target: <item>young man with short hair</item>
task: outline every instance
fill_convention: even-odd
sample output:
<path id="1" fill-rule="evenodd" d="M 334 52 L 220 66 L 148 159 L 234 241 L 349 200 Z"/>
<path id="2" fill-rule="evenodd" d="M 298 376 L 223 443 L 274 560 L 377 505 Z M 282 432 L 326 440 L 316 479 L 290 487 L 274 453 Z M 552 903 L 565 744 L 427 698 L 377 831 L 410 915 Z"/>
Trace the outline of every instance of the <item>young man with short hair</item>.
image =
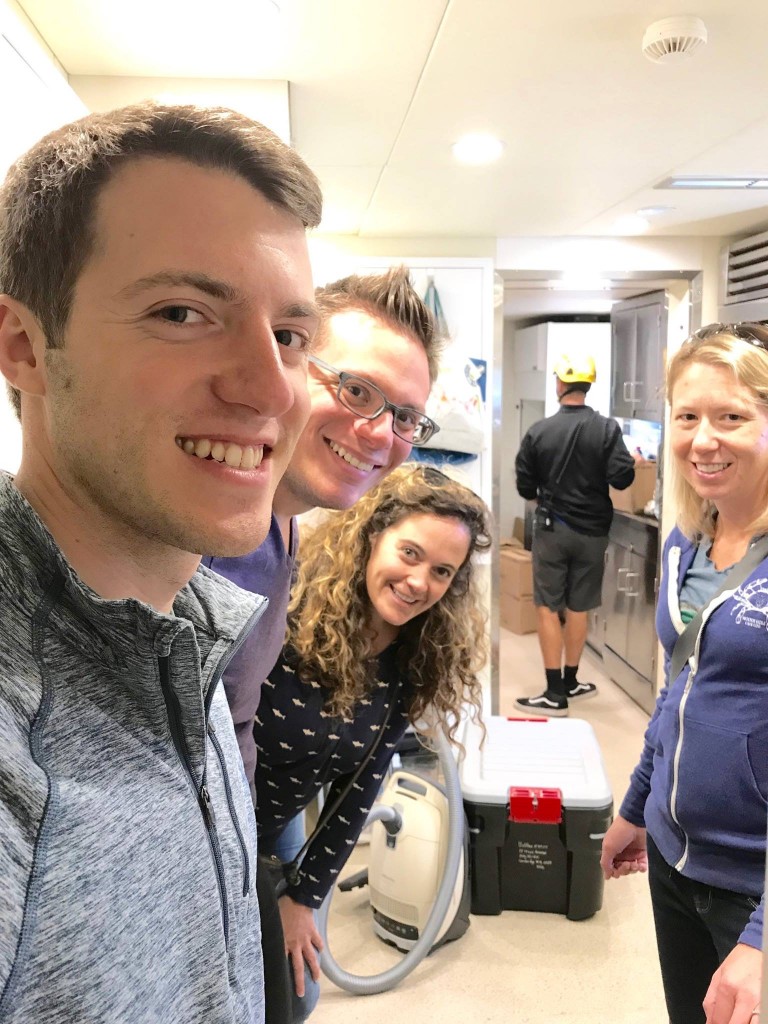
<path id="1" fill-rule="evenodd" d="M 219 679 L 265 605 L 198 566 L 201 551 L 233 555 L 253 549 L 267 534 L 274 492 L 308 414 L 305 354 L 318 323 L 304 231 L 320 220 L 321 196 L 315 176 L 271 131 L 230 110 L 145 104 L 84 118 L 47 136 L 15 164 L 4 186 L 0 254 L 0 363 L 22 423 L 22 461 L 17 477 L 0 476 L 0 715 L 3 751 L 0 778 L 0 1018 L 6 1024 L 53 1021 L 182 1021 L 186 1024 L 262 1024 L 263 975 L 254 887 L 256 831 L 231 720 Z"/>

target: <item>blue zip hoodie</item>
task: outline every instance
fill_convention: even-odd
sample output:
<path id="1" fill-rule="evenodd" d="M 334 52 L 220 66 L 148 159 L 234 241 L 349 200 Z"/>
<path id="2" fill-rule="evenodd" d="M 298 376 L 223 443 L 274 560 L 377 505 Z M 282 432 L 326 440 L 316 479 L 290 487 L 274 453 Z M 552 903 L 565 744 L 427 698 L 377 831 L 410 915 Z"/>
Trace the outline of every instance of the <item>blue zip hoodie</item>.
<path id="1" fill-rule="evenodd" d="M 679 605 L 680 588 L 695 555 L 697 544 L 675 527 L 664 546 L 662 582 L 656 620 L 658 634 L 665 652 L 666 687 L 661 691 L 645 737 L 645 746 L 619 814 L 635 825 L 645 826 L 667 863 L 689 879 L 753 896 L 756 907 L 739 940 L 758 949 L 762 947 L 768 792 L 768 559 L 764 560 L 740 587 L 723 591 L 708 603 L 693 654 L 676 679 L 668 679 L 670 658 L 677 638 L 684 628 Z"/>

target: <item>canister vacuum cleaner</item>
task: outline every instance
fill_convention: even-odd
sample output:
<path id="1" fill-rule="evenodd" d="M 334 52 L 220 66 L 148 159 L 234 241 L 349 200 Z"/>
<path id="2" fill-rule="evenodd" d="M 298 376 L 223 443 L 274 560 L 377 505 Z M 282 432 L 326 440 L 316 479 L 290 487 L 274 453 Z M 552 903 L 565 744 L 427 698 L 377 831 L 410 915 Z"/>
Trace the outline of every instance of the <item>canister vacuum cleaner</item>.
<path id="1" fill-rule="evenodd" d="M 368 883 L 375 935 L 406 953 L 400 964 L 373 977 L 359 977 L 340 968 L 331 955 L 327 938 L 327 922 L 332 890 L 321 907 L 319 925 L 324 944 L 320 965 L 327 977 L 339 987 L 356 994 L 374 994 L 392 988 L 404 978 L 435 948 L 464 934 L 469 925 L 470 890 L 469 883 L 468 835 L 456 765 L 449 742 L 441 732 L 437 739 L 437 752 L 446 786 L 407 770 L 395 770 L 367 820 L 372 824 L 369 867 L 338 886 L 344 891 Z"/>

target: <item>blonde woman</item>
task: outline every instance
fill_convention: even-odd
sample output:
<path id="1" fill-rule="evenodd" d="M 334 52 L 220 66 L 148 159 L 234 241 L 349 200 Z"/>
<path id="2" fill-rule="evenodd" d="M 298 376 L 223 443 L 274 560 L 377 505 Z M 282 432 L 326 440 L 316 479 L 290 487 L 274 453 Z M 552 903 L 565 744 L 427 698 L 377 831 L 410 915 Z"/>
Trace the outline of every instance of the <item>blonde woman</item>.
<path id="1" fill-rule="evenodd" d="M 648 870 L 665 995 L 671 1024 L 758 1024 L 768 797 L 768 561 L 763 545 L 768 531 L 768 329 L 760 324 L 713 324 L 696 332 L 671 359 L 667 382 L 679 523 L 665 542 L 656 626 L 667 656 L 667 679 L 646 734 L 645 748 L 617 818 L 605 836 L 601 861 L 606 879 Z M 669 671 L 678 637 L 692 619 L 695 645 L 679 670 Z M 749 551 L 749 563 L 737 565 Z"/>
<path id="2" fill-rule="evenodd" d="M 290 958 L 296 994 L 292 1019 L 303 1020 L 315 1003 L 321 941 L 313 918 L 356 842 L 394 751 L 408 724 L 427 718 L 454 734 L 464 708 L 477 716 L 482 698 L 477 674 L 486 659 L 486 634 L 473 577 L 472 555 L 491 546 L 489 516 L 484 503 L 472 492 L 431 467 L 404 466 L 393 473 L 349 510 L 333 515 L 301 543 L 300 570 L 289 611 L 288 642 L 280 661 L 263 688 L 254 731 L 259 753 L 255 778 L 260 851 L 293 861 L 304 835 L 296 836 L 297 816 L 325 784 L 332 784 L 324 806 L 331 807 L 379 737 L 375 752 L 341 803 L 309 845 L 279 902 L 287 952 Z"/>

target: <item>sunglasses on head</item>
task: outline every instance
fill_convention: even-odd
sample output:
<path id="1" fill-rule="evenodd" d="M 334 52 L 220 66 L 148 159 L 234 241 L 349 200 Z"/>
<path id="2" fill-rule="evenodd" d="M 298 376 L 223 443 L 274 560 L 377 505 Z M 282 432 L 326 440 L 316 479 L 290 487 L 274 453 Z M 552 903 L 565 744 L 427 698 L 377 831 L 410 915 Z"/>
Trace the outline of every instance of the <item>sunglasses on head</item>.
<path id="1" fill-rule="evenodd" d="M 768 352 L 768 326 L 760 323 L 750 322 L 738 322 L 736 323 L 715 323 L 707 325 L 694 332 L 688 339 L 688 343 L 694 343 L 698 341 L 704 341 L 720 335 L 730 335 Z"/>

